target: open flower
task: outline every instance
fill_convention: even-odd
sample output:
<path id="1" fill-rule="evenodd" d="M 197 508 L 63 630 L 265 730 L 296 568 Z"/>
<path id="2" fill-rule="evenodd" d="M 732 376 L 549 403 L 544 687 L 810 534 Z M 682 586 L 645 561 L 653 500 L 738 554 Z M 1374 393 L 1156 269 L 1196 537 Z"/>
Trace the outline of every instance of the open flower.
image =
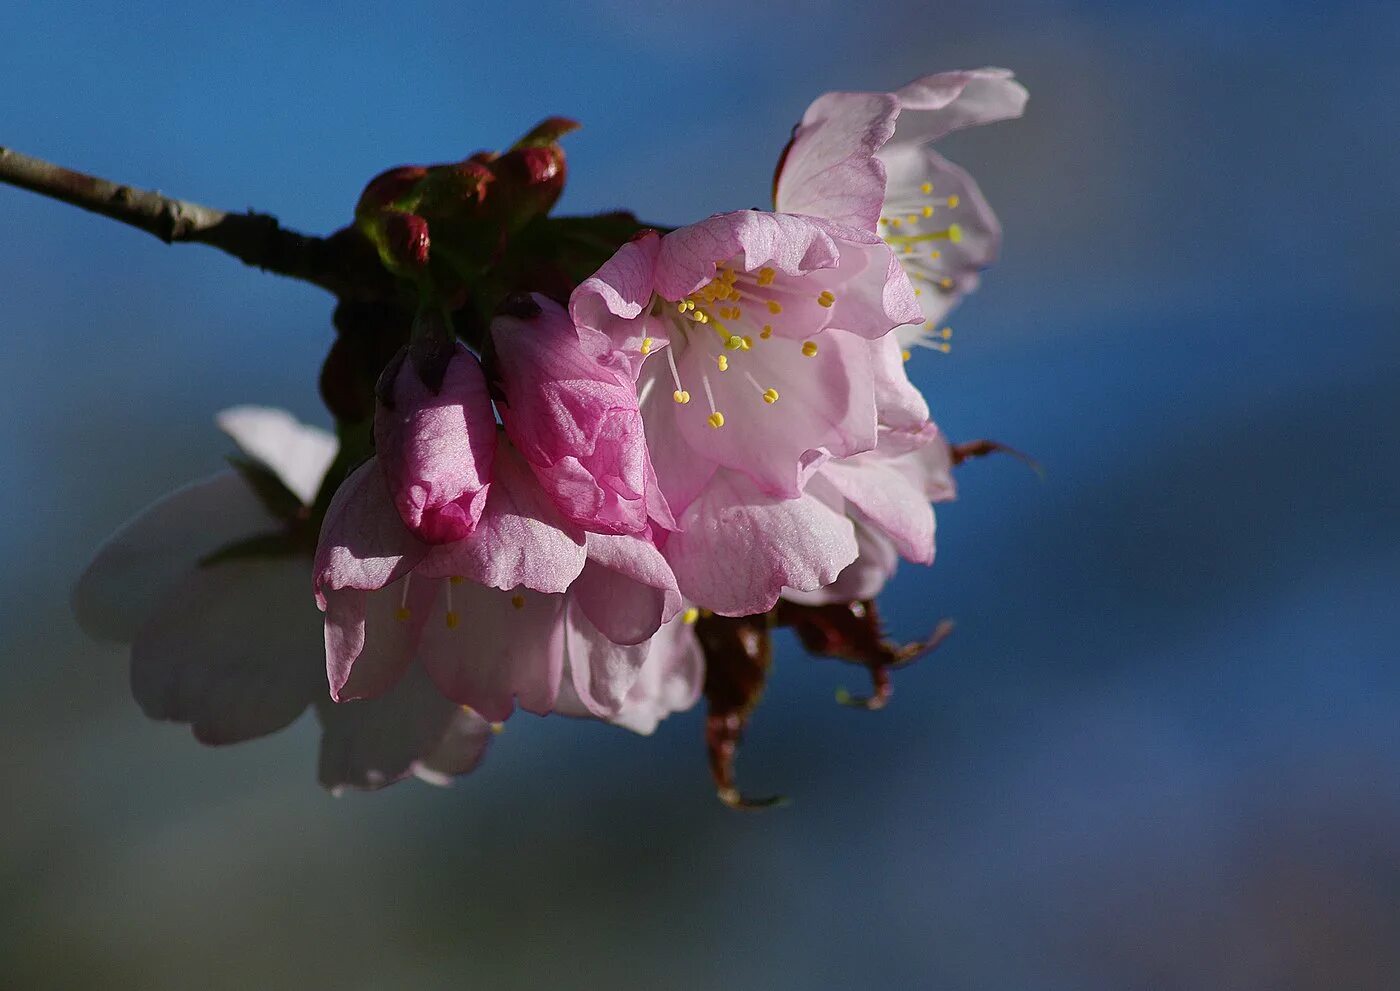
<path id="1" fill-rule="evenodd" d="M 305 593 L 311 573 L 310 546 L 299 531 L 336 451 L 335 438 L 276 409 L 240 407 L 220 413 L 219 423 L 250 459 L 237 471 L 226 471 L 189 485 L 155 503 L 115 533 L 99 550 L 73 590 L 73 608 L 80 625 L 95 638 L 131 644 L 131 683 L 134 696 L 150 718 L 188 723 L 201 743 L 231 744 L 281 730 L 314 703 L 323 728 L 318 776 L 328 789 L 375 788 L 412 774 L 437 783 L 473 769 L 483 757 L 492 733 L 486 720 L 440 697 L 418 666 L 390 693 L 372 702 L 337 707 L 326 700 L 320 616 Z"/>
<path id="2" fill-rule="evenodd" d="M 827 93 L 809 106 L 779 167 L 774 189 L 777 209 L 818 213 L 879 234 L 890 244 L 919 290 L 925 320 L 917 327 L 900 331 L 903 343 L 946 350 L 948 333 L 938 325 L 958 301 L 978 286 L 979 272 L 995 260 L 1002 236 L 999 223 L 972 177 L 927 146 L 954 130 L 1021 116 L 1027 99 L 1026 91 L 1007 70 L 989 68 L 927 75 L 890 94 Z"/>
<path id="3" fill-rule="evenodd" d="M 540 714 L 553 710 L 567 659 L 576 693 L 597 715 L 614 715 L 637 678 L 650 636 L 680 608 L 674 577 L 648 535 L 587 534 L 564 519 L 514 447 L 502 441 L 497 451 L 495 479 L 478 527 L 469 537 L 451 544 L 427 545 L 408 532 L 389 503 L 377 461 L 367 462 L 344 482 L 328 509 L 317 554 L 316 584 L 325 615 L 327 671 L 333 699 L 374 698 L 392 689 L 417 657 L 444 696 L 495 720 L 506 719 L 517 705 Z"/>

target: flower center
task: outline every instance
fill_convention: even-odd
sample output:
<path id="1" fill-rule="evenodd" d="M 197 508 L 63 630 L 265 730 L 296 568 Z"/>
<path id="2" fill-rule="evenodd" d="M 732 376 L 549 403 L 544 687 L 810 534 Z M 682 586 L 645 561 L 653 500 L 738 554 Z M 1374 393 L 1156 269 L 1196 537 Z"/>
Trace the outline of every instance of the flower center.
<path id="1" fill-rule="evenodd" d="M 956 290 L 958 284 L 951 276 L 950 260 L 945 256 L 943 244 L 957 245 L 963 243 L 964 231 L 957 222 L 945 223 L 944 212 L 957 210 L 960 205 L 959 195 L 937 196 L 932 182 L 925 182 L 917 188 L 919 195 L 910 201 L 890 201 L 885 204 L 886 214 L 878 220 L 880 236 L 891 246 L 911 280 L 928 285 L 941 294 L 948 295 Z M 932 322 L 926 322 L 915 344 L 945 353 L 950 350 L 951 329 L 947 327 L 937 330 Z M 922 295 L 922 287 L 915 285 L 915 295 Z M 906 350 L 904 356 L 907 361 L 909 354 Z"/>
<path id="2" fill-rule="evenodd" d="M 793 335 L 786 333 L 774 341 L 774 325 L 793 317 L 793 309 L 813 301 L 826 310 L 836 303 L 836 296 L 825 288 L 815 295 L 795 291 L 790 280 L 780 280 L 777 270 L 765 266 L 754 272 L 745 272 L 728 263 L 718 263 L 715 277 L 679 301 L 654 300 L 653 313 L 666 318 L 672 346 L 666 348 L 666 358 L 674 385 L 673 402 L 683 405 L 691 402 L 691 393 L 683 384 L 674 353 L 677 344 L 700 348 L 719 374 L 736 370 L 752 385 L 755 395 L 765 408 L 779 402 L 779 391 L 753 374 L 758 349 L 771 349 L 794 346 Z M 725 413 L 717 408 L 709 373 L 702 371 L 700 383 L 710 411 L 707 421 L 716 430 L 726 425 Z M 819 345 L 811 339 L 797 345 L 798 352 L 807 358 L 817 355 Z M 653 344 L 649 337 L 642 342 L 642 354 L 648 354 Z"/>

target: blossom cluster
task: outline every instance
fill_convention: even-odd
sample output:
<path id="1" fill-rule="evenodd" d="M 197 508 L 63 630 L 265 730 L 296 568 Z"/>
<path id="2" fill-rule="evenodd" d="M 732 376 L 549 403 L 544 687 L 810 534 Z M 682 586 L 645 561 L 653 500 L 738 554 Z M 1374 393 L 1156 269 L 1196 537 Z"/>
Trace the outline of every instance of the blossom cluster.
<path id="1" fill-rule="evenodd" d="M 226 743 L 278 729 L 313 703 L 326 726 L 321 778 L 329 787 L 373 787 L 413 773 L 434 781 L 475 768 L 496 728 L 518 709 L 608 720 L 644 733 L 697 701 L 722 648 L 705 623 L 873 600 L 902 559 L 929 565 L 936 549 L 933 504 L 953 497 L 953 452 L 904 369 L 914 347 L 947 350 L 945 316 L 995 257 L 1001 230 L 972 178 L 929 147 L 952 130 L 1020 115 L 1026 93 L 1007 71 L 987 69 L 926 76 L 893 93 L 827 93 L 808 107 L 777 166 L 773 210 L 739 209 L 672 230 L 638 229 L 585 278 L 511 287 L 472 335 L 462 328 L 465 292 L 446 292 L 429 267 L 449 226 L 422 215 L 424 170 L 391 173 L 392 210 L 383 176 L 368 216 L 385 263 L 420 291 L 411 329 L 374 384 L 371 456 L 348 466 L 334 438 L 276 411 L 241 407 L 220 420 L 245 453 L 236 470 L 178 492 L 112 538 L 79 584 L 74 605 L 89 630 L 133 642 L 133 688 L 150 715 L 190 722 L 203 740 Z M 288 660 L 308 655 L 307 554 L 323 628 L 324 666 Z M 269 643 L 229 634 L 247 608 L 268 616 Z M 549 208 L 563 169 L 531 146 L 522 160 L 550 181 Z M 472 160 L 473 196 L 506 160 Z M 269 528 L 292 539 L 272 558 L 255 553 Z"/>

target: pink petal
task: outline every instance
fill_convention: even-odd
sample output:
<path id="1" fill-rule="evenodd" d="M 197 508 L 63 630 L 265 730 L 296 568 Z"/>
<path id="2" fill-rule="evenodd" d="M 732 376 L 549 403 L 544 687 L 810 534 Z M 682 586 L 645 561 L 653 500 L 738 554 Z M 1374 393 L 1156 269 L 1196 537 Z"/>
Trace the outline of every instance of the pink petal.
<path id="1" fill-rule="evenodd" d="M 424 622 L 438 593 L 437 582 L 409 576 L 382 590 L 369 592 L 356 589 L 325 591 L 325 642 L 327 673 L 331 697 L 336 701 L 378 697 L 391 688 L 414 659 Z"/>
<path id="2" fill-rule="evenodd" d="M 585 528 L 617 533 L 637 532 L 648 526 L 646 488 L 651 474 L 633 377 L 599 361 L 595 347 L 585 347 L 570 317 L 559 305 L 541 296 L 535 296 L 538 312 L 530 317 L 500 316 L 491 324 L 499 374 L 506 399 L 499 408 L 507 434 L 566 517 Z"/>
<path id="3" fill-rule="evenodd" d="M 829 93 L 817 99 L 806 112 L 784 157 L 776 182 L 775 202 L 778 212 L 813 215 L 873 231 L 883 203 L 886 171 L 874 153 L 892 136 L 900 104 L 892 94 L 860 93 Z"/>
<path id="4" fill-rule="evenodd" d="M 678 616 L 662 627 L 650 642 L 650 650 L 620 709 L 610 721 L 644 735 L 652 734 L 660 720 L 671 714 L 691 709 L 699 699 L 704 680 L 704 658 L 693 626 Z"/>
<path id="5" fill-rule="evenodd" d="M 649 651 L 649 642 L 645 639 L 636 644 L 619 644 L 611 640 L 593 625 L 575 602 L 567 606 L 564 643 L 573 694 L 589 714 L 605 718 L 617 714 L 637 678 Z"/>
<path id="6" fill-rule="evenodd" d="M 673 389 L 664 354 L 655 354 L 643 365 L 639 382 L 640 408 L 657 485 L 671 513 L 680 514 L 704 487 L 717 468 L 716 462 L 693 450 L 682 435 L 672 395 Z M 662 523 L 667 530 L 675 529 L 678 523 Z"/>
<path id="7" fill-rule="evenodd" d="M 587 539 L 588 561 L 579 578 L 570 588 L 570 595 L 586 617 L 603 635 L 615 643 L 627 645 L 644 642 L 680 608 L 680 598 L 676 580 L 668 564 L 649 538 L 591 533 Z"/>
<path id="8" fill-rule="evenodd" d="M 381 588 L 406 574 L 427 552 L 427 548 L 407 530 L 391 501 L 376 459 L 371 459 L 352 473 L 338 488 L 328 508 L 321 530 L 314 567 L 316 585 L 319 591 L 347 588 L 367 590 Z"/>
<path id="9" fill-rule="evenodd" d="M 391 405 L 380 404 L 375 417 L 375 438 L 379 461 L 397 509 L 405 525 L 422 540 L 437 544 L 460 539 L 473 532 L 484 506 L 498 433 L 485 378 L 477 358 L 458 342 L 449 361 L 440 388 L 435 392 L 422 380 L 412 358 L 401 361 L 391 383 Z"/>
<path id="10" fill-rule="evenodd" d="M 584 534 L 564 519 L 512 445 L 502 443 L 495 461 L 495 477 L 482 518 L 475 532 L 459 542 L 433 547 L 418 569 L 423 576 L 441 578 L 460 576 L 495 589 L 511 589 L 521 585 L 540 592 L 559 593 L 565 591 L 583 568 L 586 556 Z"/>
<path id="11" fill-rule="evenodd" d="M 783 598 L 800 604 L 815 605 L 852 602 L 858 600 L 876 598 L 897 569 L 899 556 L 892 542 L 881 533 L 871 527 L 855 510 L 853 516 L 856 538 L 859 550 L 857 558 L 843 570 L 834 582 L 819 589 L 803 592 L 791 589 L 784 591 Z"/>
<path id="12" fill-rule="evenodd" d="M 834 296 L 827 327 L 846 331 L 872 340 L 885 336 L 894 328 L 923 320 L 923 314 L 908 275 L 890 247 L 877 236 L 857 229 L 822 222 L 823 227 L 838 246 L 841 253 L 840 267 L 816 273 L 807 281 L 813 293 L 826 289 Z"/>
<path id="13" fill-rule="evenodd" d="M 834 267 L 840 258 L 838 248 L 821 224 L 809 218 L 751 210 L 745 210 L 717 215 L 669 233 L 662 238 L 656 264 L 655 290 L 664 300 L 680 300 L 714 278 L 718 263 L 732 263 L 745 271 L 754 271 L 766 266 L 790 276 L 800 276 L 819 269 Z"/>
<path id="14" fill-rule="evenodd" d="M 563 596 L 541 594 L 524 590 L 506 593 L 468 581 L 450 586 L 451 598 L 440 596 L 424 628 L 419 654 L 430 677 L 448 699 L 472 708 L 489 721 L 502 721 L 512 713 L 517 700 L 522 707 L 540 715 L 552 710 L 563 668 Z M 448 609 L 457 616 L 449 626 Z"/>
<path id="15" fill-rule="evenodd" d="M 847 459 L 833 459 L 822 466 L 820 474 L 874 526 L 890 538 L 901 556 L 918 563 L 929 564 L 933 561 L 935 520 L 927 496 L 907 474 L 899 469 L 897 461 L 916 456 L 911 454 L 894 455 L 878 449 Z M 927 443 L 937 442 L 936 430 Z"/>
<path id="16" fill-rule="evenodd" d="M 639 356 L 642 338 L 661 335 L 652 332 L 652 318 L 648 315 L 653 298 L 656 261 L 662 238 L 654 231 L 648 231 L 620 248 L 596 273 L 576 288 L 569 301 L 570 316 L 577 326 L 608 335 L 613 347 L 631 355 Z"/>
<path id="17" fill-rule="evenodd" d="M 900 342 L 893 334 L 870 343 L 871 359 L 878 420 L 881 425 L 904 429 L 918 429 L 928 422 L 929 410 L 923 395 L 908 378 Z"/>
<path id="18" fill-rule="evenodd" d="M 821 491 L 820 476 L 810 480 L 809 493 L 798 499 L 781 499 L 764 494 L 745 474 L 722 469 L 681 517 L 682 530 L 670 536 L 663 552 L 676 574 L 683 596 L 722 615 L 747 615 L 764 612 L 773 606 L 785 586 L 809 591 L 830 583 L 858 554 L 851 522 L 812 493 Z"/>
<path id="19" fill-rule="evenodd" d="M 936 140 L 955 130 L 1021 116 L 1028 98 L 1026 89 L 1014 80 L 1013 73 L 1005 69 L 986 68 L 976 70 L 941 73 L 918 78 L 895 93 L 902 107 L 891 143 L 921 144 Z"/>

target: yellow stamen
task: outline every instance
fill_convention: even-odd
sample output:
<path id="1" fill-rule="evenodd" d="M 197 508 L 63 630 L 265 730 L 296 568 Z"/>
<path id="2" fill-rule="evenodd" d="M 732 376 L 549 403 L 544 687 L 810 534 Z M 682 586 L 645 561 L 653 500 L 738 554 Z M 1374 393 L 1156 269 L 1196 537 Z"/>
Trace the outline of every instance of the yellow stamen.
<path id="1" fill-rule="evenodd" d="M 960 198 L 956 195 L 950 195 L 947 199 L 947 206 L 950 208 L 957 208 L 960 203 Z"/>
<path id="2" fill-rule="evenodd" d="M 402 606 L 395 610 L 395 619 L 401 622 L 407 622 L 411 617 L 411 611 L 407 606 Z"/>
<path id="3" fill-rule="evenodd" d="M 782 313 L 782 305 L 776 300 L 769 299 L 766 303 L 769 313 L 776 315 Z"/>
<path id="4" fill-rule="evenodd" d="M 722 372 L 727 370 L 729 366 L 728 358 L 727 355 L 721 354 L 717 358 L 718 369 Z"/>
<path id="5" fill-rule="evenodd" d="M 932 217 L 935 211 L 934 207 L 926 205 L 922 209 L 922 216 L 926 218 Z"/>
<path id="6" fill-rule="evenodd" d="M 809 357 L 815 356 L 818 352 L 818 345 L 813 341 L 808 340 L 801 345 L 801 352 L 804 356 Z"/>
<path id="7" fill-rule="evenodd" d="M 926 195 L 932 193 L 933 187 L 930 182 L 924 182 L 920 188 L 922 193 Z"/>
<path id="8" fill-rule="evenodd" d="M 641 354 L 645 355 L 649 354 L 652 348 L 653 344 L 652 338 L 648 337 L 644 337 L 641 342 L 640 349 Z"/>
<path id="9" fill-rule="evenodd" d="M 753 340 L 751 336 L 745 335 L 742 339 L 742 350 L 746 351 L 751 349 L 753 345 Z"/>
<path id="10" fill-rule="evenodd" d="M 718 411 L 714 411 L 708 416 L 707 421 L 711 427 L 717 429 L 725 425 L 725 419 L 722 413 Z"/>
<path id="11" fill-rule="evenodd" d="M 458 585 L 463 584 L 464 580 L 463 576 L 451 576 L 449 579 L 450 584 L 454 585 Z"/>
<path id="12" fill-rule="evenodd" d="M 504 724 L 500 722 L 495 722 L 490 724 L 490 729 L 493 735 L 499 735 L 504 732 L 505 728 Z"/>
<path id="13" fill-rule="evenodd" d="M 771 324 L 765 324 L 762 329 L 760 334 L 760 338 L 765 340 L 771 338 L 773 331 Z"/>
<path id="14" fill-rule="evenodd" d="M 699 609 L 693 606 L 684 610 L 682 617 L 683 622 L 689 625 L 693 625 L 699 618 Z"/>
<path id="15" fill-rule="evenodd" d="M 445 615 L 445 621 L 447 629 L 456 629 L 460 621 L 460 614 L 453 610 L 448 610 Z"/>
<path id="16" fill-rule="evenodd" d="M 514 608 L 518 610 L 524 608 L 526 602 L 525 597 L 519 593 L 515 593 L 511 599 L 511 603 Z"/>
<path id="17" fill-rule="evenodd" d="M 774 389 L 770 387 L 762 392 L 762 397 L 765 402 L 770 405 L 776 403 L 779 398 L 779 393 Z"/>
<path id="18" fill-rule="evenodd" d="M 947 230 L 947 237 L 954 244 L 962 242 L 963 233 L 959 224 L 951 224 Z"/>
<path id="19" fill-rule="evenodd" d="M 765 287 L 769 285 L 773 282 L 776 275 L 775 270 L 770 267 L 765 267 L 760 269 L 757 279 L 757 284 L 761 287 Z"/>
<path id="20" fill-rule="evenodd" d="M 730 335 L 725 341 L 725 347 L 730 350 L 738 350 L 743 348 L 743 339 L 736 335 Z"/>
<path id="21" fill-rule="evenodd" d="M 684 405 L 690 401 L 690 395 L 688 391 L 684 390 L 675 390 L 673 393 L 673 401 L 678 404 Z"/>
<path id="22" fill-rule="evenodd" d="M 823 290 L 818 296 L 817 301 L 822 307 L 829 308 L 835 303 L 836 297 L 828 290 Z"/>
<path id="23" fill-rule="evenodd" d="M 907 349 L 902 349 L 901 354 L 902 360 L 906 362 L 910 360 L 912 356 L 911 351 Z"/>

